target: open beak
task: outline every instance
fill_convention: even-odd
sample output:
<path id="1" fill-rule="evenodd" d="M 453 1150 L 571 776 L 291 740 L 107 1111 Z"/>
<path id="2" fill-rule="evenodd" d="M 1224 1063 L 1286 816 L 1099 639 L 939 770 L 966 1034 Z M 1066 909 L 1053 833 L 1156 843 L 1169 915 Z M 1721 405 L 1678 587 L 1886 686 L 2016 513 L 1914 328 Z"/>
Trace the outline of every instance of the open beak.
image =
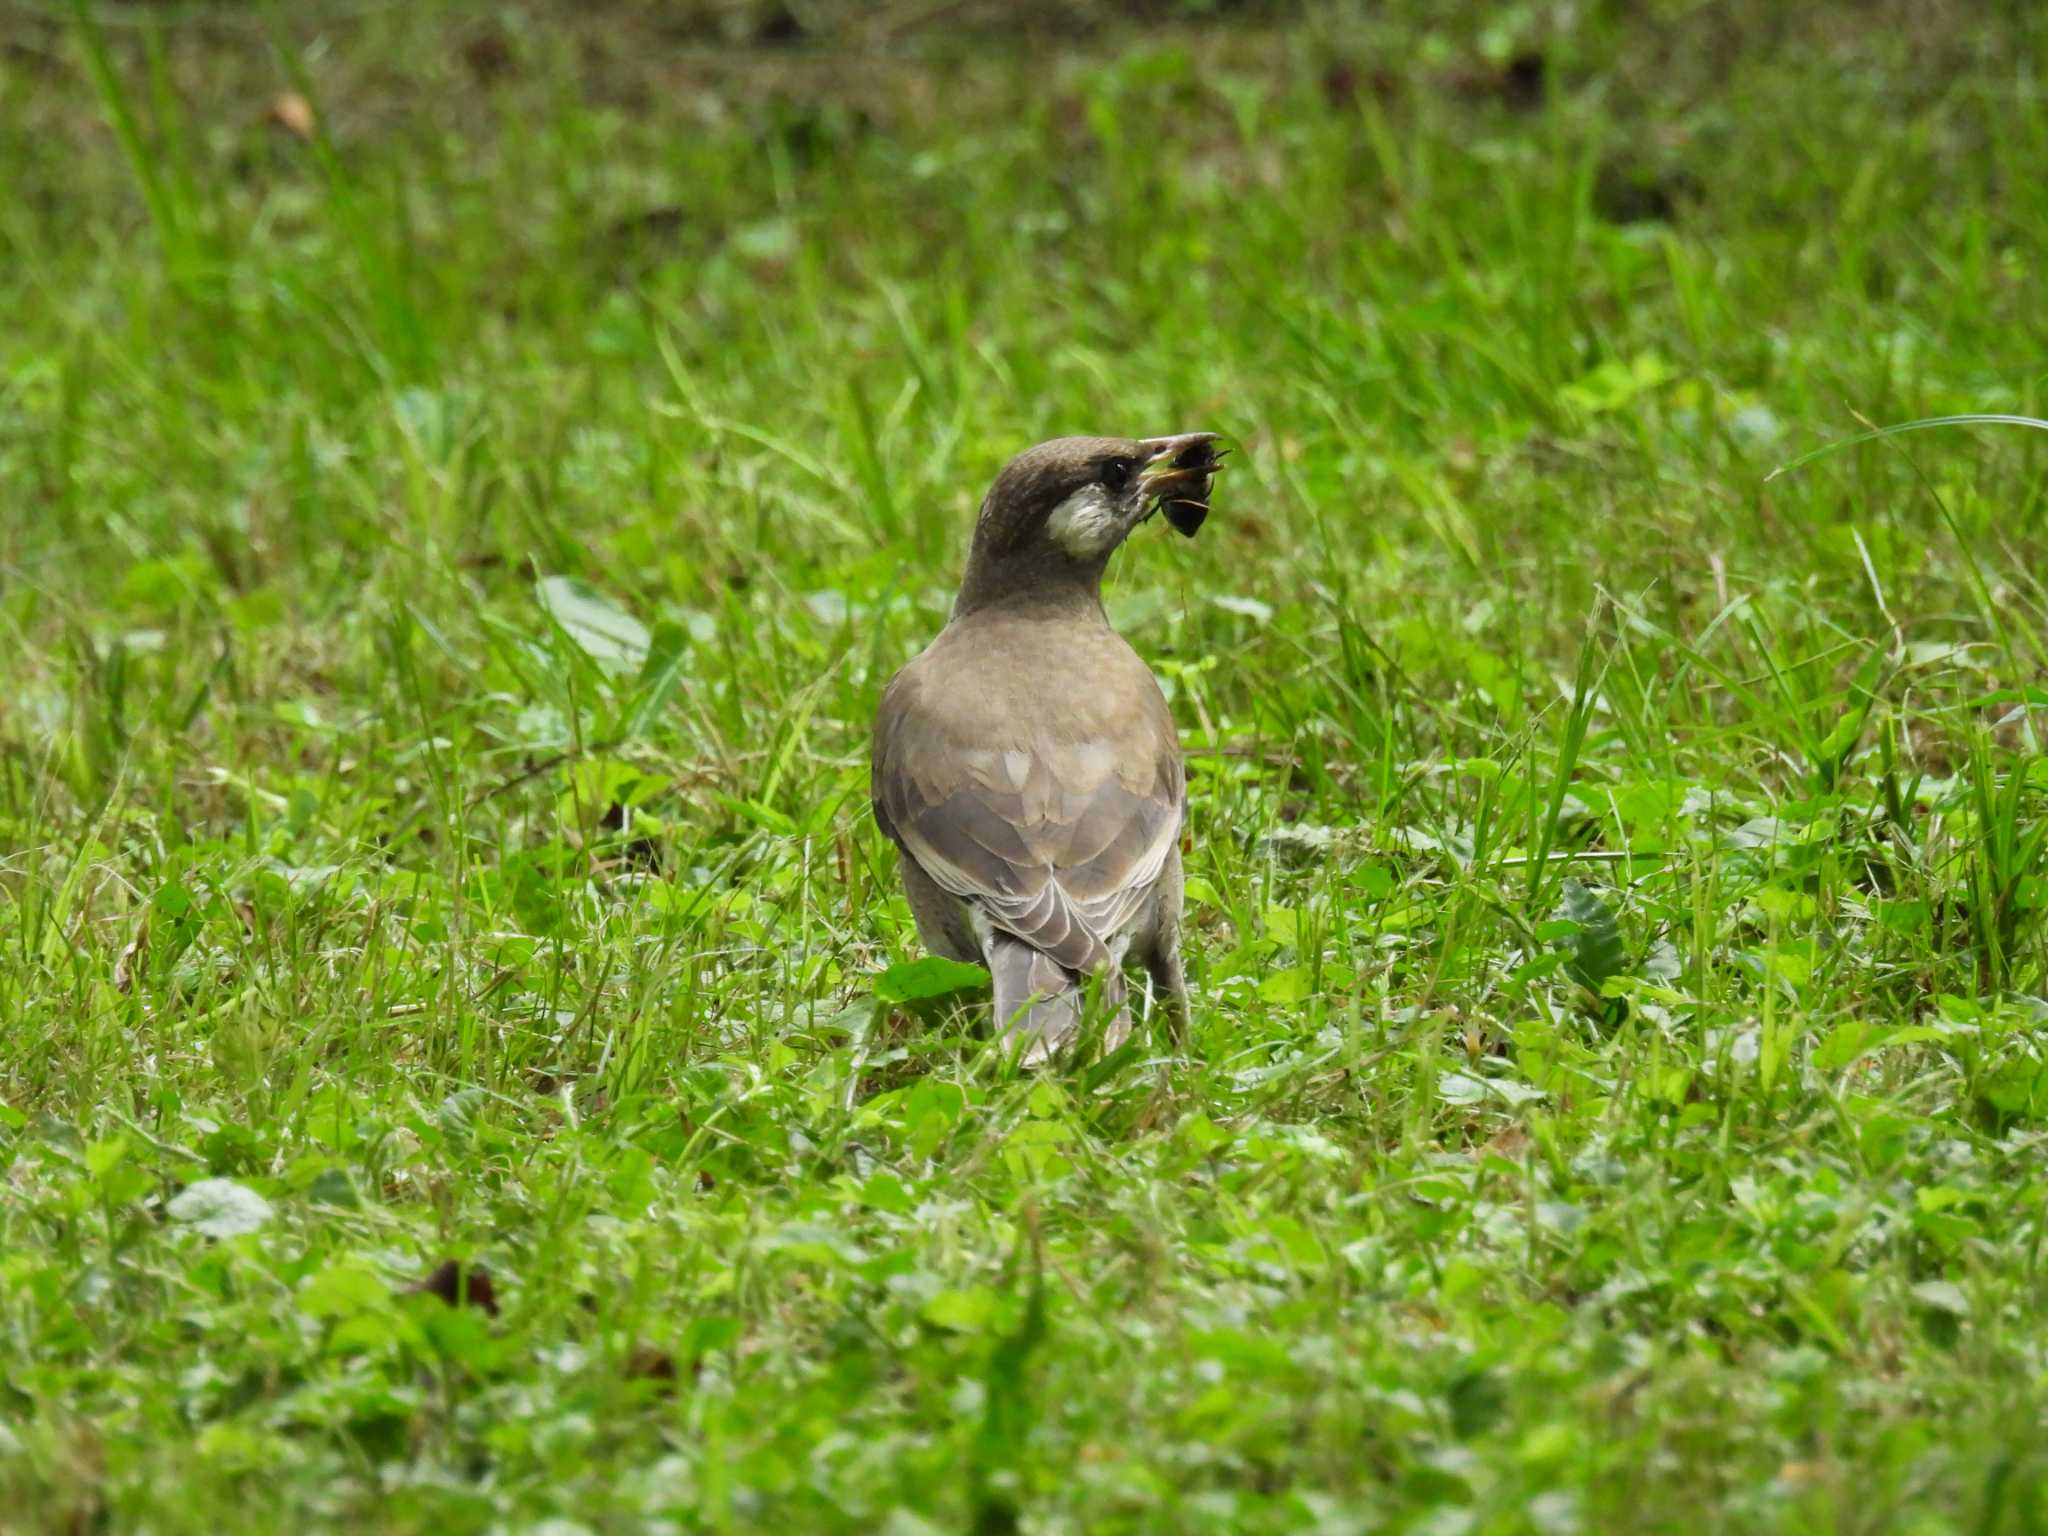
<path id="1" fill-rule="evenodd" d="M 1199 432 L 1148 440 L 1143 445 L 1149 455 L 1139 472 L 1138 485 L 1142 497 L 1155 499 L 1171 525 L 1184 536 L 1192 538 L 1208 515 L 1211 478 L 1221 469 L 1221 453 L 1213 447 L 1217 433 Z"/>

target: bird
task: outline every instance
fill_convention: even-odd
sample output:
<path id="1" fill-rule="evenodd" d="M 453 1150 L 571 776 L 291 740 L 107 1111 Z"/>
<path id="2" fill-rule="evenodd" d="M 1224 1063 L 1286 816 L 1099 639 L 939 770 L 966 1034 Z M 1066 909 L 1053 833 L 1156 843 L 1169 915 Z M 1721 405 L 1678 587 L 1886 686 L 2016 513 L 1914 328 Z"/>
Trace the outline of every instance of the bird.
<path id="1" fill-rule="evenodd" d="M 1202 525 L 1219 459 L 1214 432 L 1145 438 L 1063 437 L 1026 449 L 999 472 L 981 504 L 958 594 L 944 629 L 882 691 L 874 727 L 870 799 L 879 828 L 896 844 L 901 881 L 921 939 L 931 952 L 989 970 L 997 1027 L 1027 1067 L 1044 1064 L 1078 1037 L 1091 987 L 1111 1009 L 1102 1047 L 1115 1050 L 1132 1028 L 1123 967 L 1141 965 L 1177 1036 L 1185 1032 L 1189 1000 L 1181 949 L 1186 774 L 1176 727 L 1156 677 L 1109 621 L 1101 601 L 1102 574 L 1118 546 L 1156 510 L 1188 538 Z"/>

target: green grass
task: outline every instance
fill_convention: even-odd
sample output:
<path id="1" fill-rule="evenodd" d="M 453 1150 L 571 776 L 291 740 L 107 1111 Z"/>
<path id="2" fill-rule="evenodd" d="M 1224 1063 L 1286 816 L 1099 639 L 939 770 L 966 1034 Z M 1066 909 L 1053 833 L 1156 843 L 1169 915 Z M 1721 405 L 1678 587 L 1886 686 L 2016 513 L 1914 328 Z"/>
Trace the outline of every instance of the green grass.
<path id="1" fill-rule="evenodd" d="M 34 1531 L 1059 1532 L 2026 1532 L 2048 1526 L 2048 1059 L 2048 437 L 1995 427 L 1896 437 L 1763 477 L 1859 424 L 1966 411 L 2048 414 L 2048 27 L 2021 5 L 1427 7 L 1012 37 L 901 7 L 794 48 L 734 48 L 635 8 L 194 10 L 4 11 L 0 130 L 0 1528 Z M 1205 428 L 1243 441 L 1199 541 L 1140 536 L 1112 572 L 1112 613 L 1165 681 L 1190 754 L 1190 1038 L 1020 1077 L 947 1006 L 877 1000 L 877 978 L 920 950 L 866 802 L 866 730 L 880 685 L 942 623 L 979 493 L 1012 451 L 1052 433 Z M 407 1289 L 449 1258 L 489 1272 L 495 1314 Z M 264 119 L 287 89 L 320 115 L 313 143 Z M 1543 102 L 1503 66 L 1532 47 L 1548 61 Z"/>

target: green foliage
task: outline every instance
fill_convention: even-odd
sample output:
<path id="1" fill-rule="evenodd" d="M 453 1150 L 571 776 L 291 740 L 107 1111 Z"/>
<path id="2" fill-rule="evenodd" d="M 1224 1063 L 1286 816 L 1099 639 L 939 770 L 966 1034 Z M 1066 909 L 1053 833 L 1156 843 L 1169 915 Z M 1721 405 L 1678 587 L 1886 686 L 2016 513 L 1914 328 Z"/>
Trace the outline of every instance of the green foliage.
<path id="1" fill-rule="evenodd" d="M 2048 433 L 1975 426 L 1876 437 L 1803 461 L 1870 422 L 2045 414 L 2048 36 L 2024 7 L 1371 5 L 1274 22 L 1275 6 L 1076 4 L 1024 39 L 990 6 L 463 7 L 21 7 L 0 65 L 0 1511 L 7 1530 L 1359 1532 L 2030 1531 L 2048 1522 L 2041 1238 L 2048 1136 Z M 1054 432 L 1201 428 L 1237 440 L 1199 539 L 1146 530 L 1113 568 L 1110 611 L 1161 676 L 1190 752 L 1188 1034 L 1025 1075 L 982 1038 L 981 971 L 924 956 L 866 801 L 866 731 L 886 677 L 943 623 L 980 492 L 1010 452 Z"/>

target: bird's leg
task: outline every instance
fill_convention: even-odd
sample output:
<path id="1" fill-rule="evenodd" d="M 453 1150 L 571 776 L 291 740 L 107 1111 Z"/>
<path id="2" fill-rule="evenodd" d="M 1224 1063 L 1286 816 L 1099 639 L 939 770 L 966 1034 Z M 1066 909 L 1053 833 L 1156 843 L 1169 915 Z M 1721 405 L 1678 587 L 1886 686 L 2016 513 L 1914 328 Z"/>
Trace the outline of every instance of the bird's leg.
<path id="1" fill-rule="evenodd" d="M 1163 1002 L 1167 1012 L 1170 1036 L 1178 1049 L 1187 1045 L 1189 1014 L 1188 993 L 1178 935 L 1170 939 L 1157 945 L 1145 962 L 1154 998 Z"/>
<path id="2" fill-rule="evenodd" d="M 1132 1015 L 1125 981 L 1119 969 L 1113 966 L 1098 979 L 1087 983 L 1091 1008 L 1103 1021 L 1099 1050 L 1105 1056 L 1121 1048 L 1129 1036 L 1132 1028 Z"/>

